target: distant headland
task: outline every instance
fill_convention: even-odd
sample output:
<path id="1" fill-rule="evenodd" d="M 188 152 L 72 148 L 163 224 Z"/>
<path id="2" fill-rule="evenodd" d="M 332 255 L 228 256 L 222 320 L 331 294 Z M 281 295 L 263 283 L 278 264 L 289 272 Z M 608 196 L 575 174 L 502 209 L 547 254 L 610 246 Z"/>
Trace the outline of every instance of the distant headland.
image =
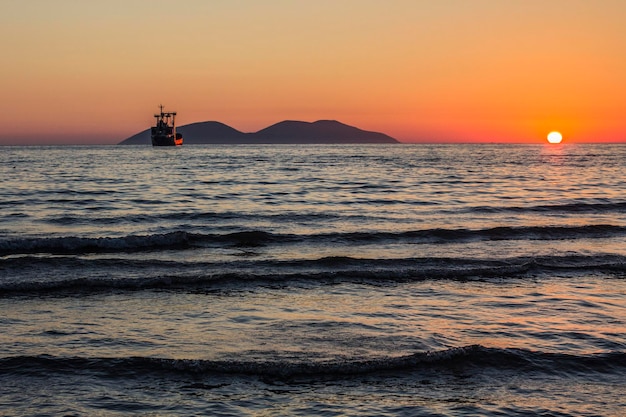
<path id="1" fill-rule="evenodd" d="M 290 121 L 283 121 L 253 133 L 244 133 L 218 121 L 210 121 L 194 123 L 178 127 L 177 131 L 183 135 L 185 144 L 331 144 L 368 143 L 400 143 L 395 139 L 382 133 L 367 131 L 332 120 L 321 120 L 316 122 Z M 150 130 L 147 129 L 122 141 L 119 145 L 147 145 L 151 144 Z"/>

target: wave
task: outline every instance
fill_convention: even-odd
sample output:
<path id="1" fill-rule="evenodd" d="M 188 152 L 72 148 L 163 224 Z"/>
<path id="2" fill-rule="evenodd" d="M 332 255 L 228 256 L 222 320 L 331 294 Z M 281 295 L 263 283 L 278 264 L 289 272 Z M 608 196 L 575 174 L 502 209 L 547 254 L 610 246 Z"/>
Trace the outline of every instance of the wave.
<path id="1" fill-rule="evenodd" d="M 243 360 L 199 360 L 144 357 L 112 358 L 60 357 L 46 355 L 5 357 L 0 359 L 0 374 L 26 375 L 37 375 L 85 373 L 107 377 L 166 377 L 173 374 L 201 376 L 235 376 L 240 375 L 284 379 L 307 377 L 324 378 L 345 378 L 368 375 L 376 376 L 419 375 L 421 371 L 456 372 L 465 370 L 474 372 L 491 369 L 521 373 L 544 373 L 564 376 L 585 373 L 605 373 L 622 374 L 626 369 L 626 352 L 609 352 L 587 355 L 540 352 L 514 348 L 491 348 L 478 345 L 473 345 L 437 351 L 420 352 L 404 356 L 363 359 L 341 358 L 333 361 Z"/>
<path id="2" fill-rule="evenodd" d="M 626 256 L 606 254 L 602 255 L 575 255 L 507 258 L 503 259 L 431 258 L 374 259 L 346 257 L 329 257 L 283 261 L 275 260 L 250 260 L 227 262 L 196 262 L 129 259 L 79 259 L 72 257 L 37 257 L 31 256 L 8 258 L 0 262 L 0 267 L 8 276 L 53 269 L 54 276 L 65 278 L 49 280 L 4 280 L 0 284 L 0 296 L 25 295 L 37 296 L 48 295 L 69 295 L 117 291 L 170 290 L 201 291 L 217 291 L 251 285 L 289 285 L 299 282 L 310 282 L 322 285 L 343 282 L 378 285 L 391 282 L 398 283 L 432 280 L 471 281 L 486 281 L 496 283 L 506 280 L 531 277 L 535 280 L 538 275 L 563 273 L 572 274 L 600 273 L 618 277 L 626 276 Z M 77 270 L 82 272 L 83 276 L 75 274 Z"/>
<path id="3" fill-rule="evenodd" d="M 240 247 L 254 247 L 276 244 L 323 243 L 364 244 L 396 243 L 415 244 L 425 243 L 440 244 L 480 240 L 494 241 L 515 240 L 553 240 L 610 238 L 626 235 L 626 227 L 615 225 L 587 225 L 583 226 L 554 226 L 498 227 L 483 229 L 432 229 L 398 232 L 366 232 L 324 233 L 305 235 L 273 233 L 259 230 L 244 231 L 224 234 L 207 234 L 176 231 L 167 233 L 144 235 L 132 235 L 117 237 L 80 237 L 76 236 L 33 238 L 5 238 L 0 241 L 0 255 L 47 253 L 57 254 L 148 251 L 168 249 L 184 249 L 217 245 Z"/>
<path id="4" fill-rule="evenodd" d="M 344 215 L 340 217 L 327 213 L 305 213 L 293 212 L 264 214 L 236 212 L 194 212 L 169 211 L 154 213 L 150 212 L 129 214 L 122 216 L 98 217 L 98 221 L 107 224 L 149 224 L 160 223 L 164 221 L 191 222 L 219 222 L 235 220 L 240 221 L 262 221 L 293 222 L 314 222 L 351 219 L 352 220 L 367 219 L 367 216 L 359 215 Z M 45 218 L 46 222 L 52 224 L 71 225 L 87 222 L 94 222 L 92 218 L 81 215 L 66 214 L 62 216 L 55 215 Z M 150 204 L 148 200 L 139 200 L 132 203 L 139 204 Z"/>
<path id="5" fill-rule="evenodd" d="M 142 213 L 135 213 L 119 216 L 97 217 L 98 221 L 104 224 L 152 224 L 164 221 L 191 222 L 217 222 L 234 220 L 294 222 L 312 222 L 321 221 L 372 220 L 371 216 L 322 213 L 307 213 L 293 212 L 262 214 L 258 213 L 224 212 L 172 211 L 174 212 Z M 525 206 L 481 206 L 469 207 L 459 210 L 464 213 L 494 213 L 498 214 L 509 213 L 521 214 L 546 213 L 572 214 L 587 213 L 597 214 L 622 213 L 626 212 L 626 201 L 600 201 L 590 202 L 574 202 L 562 204 L 549 204 Z M 62 216 L 56 215 L 45 218 L 46 222 L 51 224 L 70 225 L 92 223 L 94 219 L 84 215 L 68 214 Z M 12 207 L 16 205 L 37 204 L 35 200 L 28 202 L 23 199 L 0 202 L 0 206 Z M 64 200 L 56 202 L 66 202 L 70 201 L 75 204 L 101 204 L 101 201 L 91 199 L 78 201 L 70 200 Z M 138 199 L 131 202 L 140 205 L 161 203 L 161 201 Z M 373 204 L 390 204 L 389 200 L 368 200 Z M 380 189 L 382 186 L 364 185 L 361 187 Z M 420 205 L 434 205 L 437 203 L 419 202 Z"/>
<path id="6" fill-rule="evenodd" d="M 201 234 L 182 231 L 177 231 L 168 233 L 145 235 L 133 235 L 118 237 L 83 237 L 71 236 L 63 237 L 10 239 L 0 240 L 0 255 L 33 254 L 37 253 L 66 254 L 150 251 L 156 250 L 183 249 L 206 246 L 212 244 L 224 244 L 232 246 L 240 246 L 251 247 L 263 245 L 277 239 L 279 236 L 261 231 L 238 232 L 227 234 Z M 288 236 L 283 239 L 288 241 Z"/>
<path id="7" fill-rule="evenodd" d="M 608 202 L 596 202 L 592 203 L 588 202 L 582 202 L 562 204 L 552 204 L 529 206 L 510 206 L 512 207 L 500 206 L 496 207 L 492 206 L 480 206 L 467 208 L 465 211 L 477 213 L 505 213 L 509 212 L 518 213 L 604 213 L 611 213 L 616 212 L 621 213 L 626 212 L 626 202 L 620 202 L 610 201 Z"/>

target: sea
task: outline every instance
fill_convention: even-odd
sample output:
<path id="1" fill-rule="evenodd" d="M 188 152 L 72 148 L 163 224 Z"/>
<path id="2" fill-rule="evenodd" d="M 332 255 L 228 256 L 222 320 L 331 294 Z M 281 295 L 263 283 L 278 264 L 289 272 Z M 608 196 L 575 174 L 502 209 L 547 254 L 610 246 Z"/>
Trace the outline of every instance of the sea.
<path id="1" fill-rule="evenodd" d="M 0 159 L 0 416 L 625 416 L 626 407 L 626 144 L 409 144 L 353 145 L 185 145 L 181 147 L 117 146 L 1 147 Z"/>

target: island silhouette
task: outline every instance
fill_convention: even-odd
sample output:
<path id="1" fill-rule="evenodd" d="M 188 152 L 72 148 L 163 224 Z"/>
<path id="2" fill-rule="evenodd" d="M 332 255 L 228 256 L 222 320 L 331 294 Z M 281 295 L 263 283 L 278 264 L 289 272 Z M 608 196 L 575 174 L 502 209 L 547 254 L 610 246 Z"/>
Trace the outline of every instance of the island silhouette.
<path id="1" fill-rule="evenodd" d="M 382 133 L 363 130 L 334 120 L 321 120 L 313 122 L 293 121 L 285 120 L 253 133 L 244 133 L 223 123 L 215 121 L 198 122 L 178 127 L 176 131 L 183 135 L 185 144 L 339 144 L 362 143 L 400 143 L 395 139 Z M 134 145 L 151 144 L 150 129 L 146 129 L 120 142 L 119 145 Z"/>

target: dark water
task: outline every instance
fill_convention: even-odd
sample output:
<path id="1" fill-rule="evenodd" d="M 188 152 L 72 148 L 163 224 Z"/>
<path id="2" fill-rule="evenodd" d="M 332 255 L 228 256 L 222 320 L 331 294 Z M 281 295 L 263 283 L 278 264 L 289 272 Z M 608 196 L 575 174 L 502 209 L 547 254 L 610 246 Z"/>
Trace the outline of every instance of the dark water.
<path id="1" fill-rule="evenodd" d="M 618 416 L 626 415 L 626 145 L 375 145 L 371 146 L 185 146 L 174 150 L 145 147 L 4 147 L 0 157 L 0 415 L 141 415 Z"/>

